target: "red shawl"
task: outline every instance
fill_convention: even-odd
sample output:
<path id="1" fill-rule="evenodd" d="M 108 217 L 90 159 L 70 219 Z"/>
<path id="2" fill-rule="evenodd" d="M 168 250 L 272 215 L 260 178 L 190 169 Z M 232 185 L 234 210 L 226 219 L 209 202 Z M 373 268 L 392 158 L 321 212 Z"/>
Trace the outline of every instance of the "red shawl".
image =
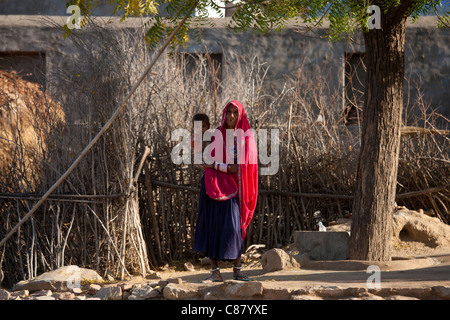
<path id="1" fill-rule="evenodd" d="M 239 200 L 242 234 L 243 240 L 246 235 L 246 230 L 253 216 L 254 211 L 256 207 L 258 190 L 258 163 L 256 143 L 247 118 L 243 105 L 237 101 L 231 101 L 224 107 L 221 124 L 217 129 L 222 133 L 223 157 L 223 163 L 233 163 L 226 160 L 228 152 L 228 159 L 234 159 L 226 142 L 226 126 L 225 122 L 227 109 L 231 104 L 237 107 L 239 115 L 234 131 L 236 141 L 238 171 L 237 173 L 224 173 L 208 168 L 205 171 L 205 186 L 207 195 L 215 200 L 226 200 L 238 195 Z M 230 146 L 232 151 L 235 146 Z"/>

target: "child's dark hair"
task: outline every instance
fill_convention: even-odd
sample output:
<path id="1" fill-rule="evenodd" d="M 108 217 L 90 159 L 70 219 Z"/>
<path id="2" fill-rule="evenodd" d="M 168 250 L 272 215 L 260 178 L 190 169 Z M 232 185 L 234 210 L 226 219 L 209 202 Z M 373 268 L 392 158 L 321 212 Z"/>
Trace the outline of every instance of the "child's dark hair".
<path id="1" fill-rule="evenodd" d="M 196 121 L 201 121 L 207 123 L 208 125 L 210 124 L 209 119 L 209 118 L 206 114 L 202 113 L 198 113 L 194 115 L 192 120 L 193 122 Z"/>

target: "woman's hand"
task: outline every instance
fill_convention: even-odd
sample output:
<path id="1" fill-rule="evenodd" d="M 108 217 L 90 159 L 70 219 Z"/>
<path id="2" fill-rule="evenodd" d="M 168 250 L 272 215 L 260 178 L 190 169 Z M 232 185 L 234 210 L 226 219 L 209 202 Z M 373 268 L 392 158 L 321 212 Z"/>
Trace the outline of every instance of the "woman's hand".
<path id="1" fill-rule="evenodd" d="M 237 164 L 229 164 L 227 168 L 228 173 L 237 173 L 238 169 Z"/>

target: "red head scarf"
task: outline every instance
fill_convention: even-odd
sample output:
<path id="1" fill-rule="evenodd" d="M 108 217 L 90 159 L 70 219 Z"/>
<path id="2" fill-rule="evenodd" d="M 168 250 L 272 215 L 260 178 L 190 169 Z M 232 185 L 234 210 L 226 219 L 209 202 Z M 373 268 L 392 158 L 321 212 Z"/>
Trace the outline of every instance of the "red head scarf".
<path id="1" fill-rule="evenodd" d="M 227 163 L 226 159 L 233 159 L 233 155 L 230 156 L 230 147 L 233 151 L 234 146 L 227 146 L 226 125 L 225 123 L 227 110 L 231 105 L 237 107 L 239 114 L 237 122 L 234 131 L 236 141 L 238 173 L 224 173 L 208 168 L 205 171 L 205 186 L 207 195 L 215 200 L 226 200 L 238 195 L 239 200 L 241 223 L 241 227 L 244 239 L 246 235 L 246 230 L 253 216 L 254 211 L 256 207 L 258 190 L 258 163 L 256 143 L 248 120 L 243 105 L 237 101 L 231 101 L 224 107 L 221 124 L 217 129 L 222 133 L 223 157 L 223 163 Z"/>

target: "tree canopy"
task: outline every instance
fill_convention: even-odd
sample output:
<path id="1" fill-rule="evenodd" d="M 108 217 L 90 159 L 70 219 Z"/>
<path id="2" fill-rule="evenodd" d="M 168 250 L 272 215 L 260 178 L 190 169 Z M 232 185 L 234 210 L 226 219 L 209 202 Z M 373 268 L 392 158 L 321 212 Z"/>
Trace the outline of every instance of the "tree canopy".
<path id="1" fill-rule="evenodd" d="M 311 1 L 301 0 L 237 0 L 231 1 L 209 0 L 106 0 L 113 8 L 112 15 L 119 15 L 122 21 L 130 17 L 148 17 L 148 21 L 144 24 L 147 29 L 146 40 L 151 48 L 155 48 L 162 39 L 172 32 L 177 21 L 187 15 L 191 15 L 174 41 L 178 44 L 185 44 L 188 39 L 188 30 L 199 30 L 200 27 L 214 23 L 208 19 L 211 11 L 222 17 L 224 7 L 235 9 L 227 27 L 234 31 L 256 30 L 263 33 L 268 33 L 274 30 L 282 30 L 286 25 L 288 21 L 306 24 L 308 28 L 322 27 L 325 21 L 329 22 L 328 37 L 333 40 L 339 40 L 353 35 L 355 29 L 367 30 L 367 21 L 373 13 L 369 7 L 374 5 L 378 6 L 383 14 L 396 10 L 402 10 L 401 15 L 405 17 L 410 17 L 415 21 L 419 16 L 434 14 L 438 16 L 438 27 L 448 27 L 450 23 L 450 1 L 400 0 L 369 1 L 355 0 L 331 1 L 315 0 Z M 69 0 L 66 6 L 75 5 L 79 7 L 82 18 L 80 23 L 83 27 L 94 11 L 98 1 L 94 0 Z M 66 24 L 64 30 L 64 36 L 70 35 L 72 31 Z M 195 15 L 190 14 L 195 8 Z"/>

